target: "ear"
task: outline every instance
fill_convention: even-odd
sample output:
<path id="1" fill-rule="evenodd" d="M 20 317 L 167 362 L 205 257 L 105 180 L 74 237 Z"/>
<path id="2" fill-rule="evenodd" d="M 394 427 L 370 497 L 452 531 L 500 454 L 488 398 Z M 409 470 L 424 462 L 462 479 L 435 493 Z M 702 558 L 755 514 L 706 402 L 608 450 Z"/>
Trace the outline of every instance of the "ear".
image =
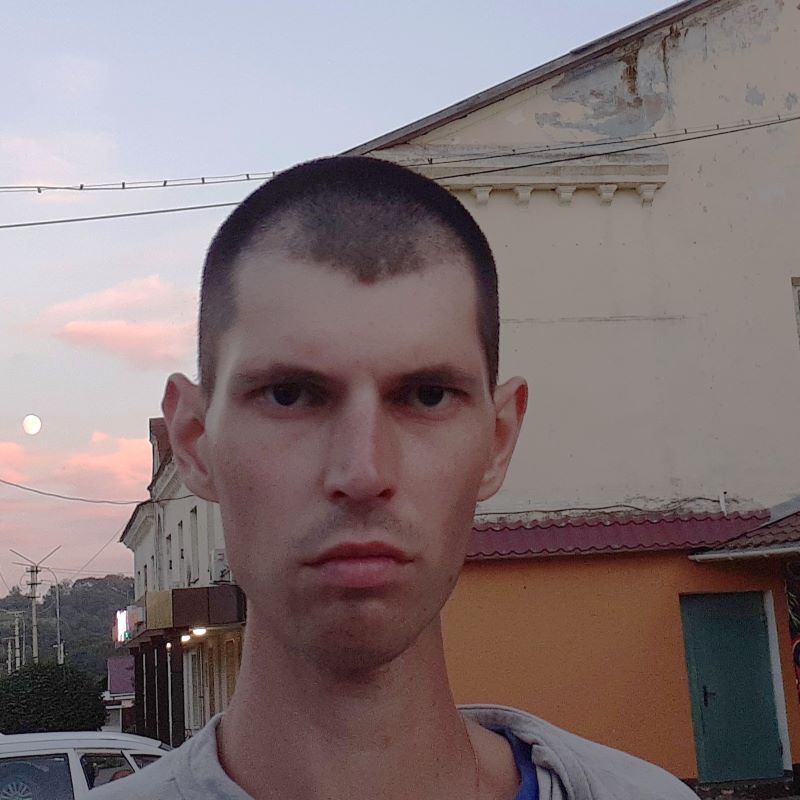
<path id="1" fill-rule="evenodd" d="M 521 378 L 513 378 L 495 389 L 494 397 L 495 417 L 495 426 L 492 452 L 489 464 L 482 480 L 479 490 L 478 500 L 482 501 L 488 499 L 497 493 L 502 485 L 519 435 L 527 405 L 528 395 L 527 383 Z"/>
<path id="2" fill-rule="evenodd" d="M 168 378 L 162 402 L 162 409 L 168 431 L 174 459 L 183 480 L 191 492 L 207 500 L 217 502 L 208 456 L 205 428 L 205 401 L 200 387 L 181 374 L 173 374 Z"/>

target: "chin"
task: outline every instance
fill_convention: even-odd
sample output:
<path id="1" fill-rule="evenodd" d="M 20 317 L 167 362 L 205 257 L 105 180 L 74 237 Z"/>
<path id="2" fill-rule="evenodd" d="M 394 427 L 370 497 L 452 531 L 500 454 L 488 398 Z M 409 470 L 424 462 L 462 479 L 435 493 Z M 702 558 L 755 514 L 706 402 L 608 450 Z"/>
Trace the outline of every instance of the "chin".
<path id="1" fill-rule="evenodd" d="M 321 669 L 332 674 L 353 678 L 357 675 L 367 675 L 383 669 L 412 649 L 429 626 L 430 620 L 421 620 L 416 624 L 408 620 L 363 618 L 355 615 L 344 623 L 326 626 L 326 630 L 308 631 L 309 636 L 306 651 Z"/>
<path id="2" fill-rule="evenodd" d="M 337 645 L 333 643 L 319 643 L 314 647 L 309 649 L 309 654 L 320 670 L 334 676 L 352 681 L 359 678 L 367 679 L 384 670 L 393 662 L 407 651 L 411 643 L 402 642 L 373 642 L 350 642 L 346 643 L 342 641 Z"/>

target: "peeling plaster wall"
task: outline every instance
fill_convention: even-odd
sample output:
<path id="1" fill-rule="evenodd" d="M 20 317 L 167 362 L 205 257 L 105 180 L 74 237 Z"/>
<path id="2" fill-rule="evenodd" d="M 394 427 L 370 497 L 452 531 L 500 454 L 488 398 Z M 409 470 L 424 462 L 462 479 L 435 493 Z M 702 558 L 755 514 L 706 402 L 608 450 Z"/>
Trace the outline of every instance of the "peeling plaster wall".
<path id="1" fill-rule="evenodd" d="M 796 211 L 800 206 L 800 124 L 795 123 L 668 146 L 669 174 L 649 208 L 633 190 L 617 191 L 611 203 L 602 203 L 594 191 L 578 189 L 569 205 L 559 204 L 552 191 L 534 191 L 527 205 L 518 203 L 510 191 L 493 191 L 484 205 L 467 191 L 457 193 L 487 232 L 501 267 L 502 375 L 523 374 L 531 381 L 531 402 L 526 428 L 503 492 L 482 510 L 496 512 L 620 503 L 655 504 L 697 496 L 716 498 L 723 489 L 732 501 L 770 505 L 800 493 L 800 351 L 790 278 L 800 274 Z M 800 90 L 800 9 L 795 1 L 721 2 L 702 12 L 420 137 L 414 144 L 459 146 L 526 146 L 634 136 L 797 113 Z"/>

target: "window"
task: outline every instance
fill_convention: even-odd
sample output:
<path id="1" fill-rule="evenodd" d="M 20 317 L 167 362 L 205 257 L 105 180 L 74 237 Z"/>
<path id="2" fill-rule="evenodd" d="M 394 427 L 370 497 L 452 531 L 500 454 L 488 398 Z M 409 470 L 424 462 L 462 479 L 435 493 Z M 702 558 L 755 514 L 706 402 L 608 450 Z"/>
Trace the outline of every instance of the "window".
<path id="1" fill-rule="evenodd" d="M 217 663 L 217 648 L 210 640 L 206 649 L 207 657 L 208 704 L 209 712 L 209 717 L 213 717 L 217 711 L 217 705 L 216 701 L 217 691 L 217 671 L 216 667 Z"/>
<path id="2" fill-rule="evenodd" d="M 144 591 L 147 592 L 148 590 L 148 565 L 145 563 L 143 566 L 143 577 Z"/>
<path id="3" fill-rule="evenodd" d="M 158 760 L 160 756 L 153 754 L 130 754 L 139 769 L 142 769 Z"/>
<path id="4" fill-rule="evenodd" d="M 230 701 L 234 693 L 238 670 L 237 657 L 237 642 L 233 639 L 226 639 L 224 646 L 226 699 L 226 706 Z"/>
<path id="5" fill-rule="evenodd" d="M 71 775 L 67 755 L 61 753 L 35 756 L 17 756 L 0 758 L 0 798 L 46 798 L 50 800 L 74 800 Z"/>
<path id="6" fill-rule="evenodd" d="M 170 582 L 172 579 L 173 566 L 172 553 L 172 537 L 169 533 L 165 538 L 165 553 L 167 565 L 168 579 Z"/>
<path id="7" fill-rule="evenodd" d="M 216 547 L 215 505 L 209 502 L 206 505 L 206 531 L 209 581 L 212 577 L 213 554 Z"/>
<path id="8" fill-rule="evenodd" d="M 196 583 L 200 576 L 199 565 L 198 517 L 196 505 L 190 509 L 190 550 L 192 583 Z"/>
<path id="9" fill-rule="evenodd" d="M 203 669 L 200 648 L 188 651 L 189 671 L 191 684 L 188 727 L 195 732 L 205 724 L 205 697 L 203 689 Z"/>
<path id="10" fill-rule="evenodd" d="M 179 570 L 178 579 L 180 584 L 184 586 L 188 584 L 188 578 L 186 575 L 185 561 L 184 538 L 183 522 L 182 520 L 178 522 L 177 529 L 177 539 L 179 562 Z"/>
<path id="11" fill-rule="evenodd" d="M 80 761 L 88 786 L 90 790 L 133 774 L 133 768 L 121 752 L 105 752 L 103 753 L 85 753 L 80 756 Z"/>

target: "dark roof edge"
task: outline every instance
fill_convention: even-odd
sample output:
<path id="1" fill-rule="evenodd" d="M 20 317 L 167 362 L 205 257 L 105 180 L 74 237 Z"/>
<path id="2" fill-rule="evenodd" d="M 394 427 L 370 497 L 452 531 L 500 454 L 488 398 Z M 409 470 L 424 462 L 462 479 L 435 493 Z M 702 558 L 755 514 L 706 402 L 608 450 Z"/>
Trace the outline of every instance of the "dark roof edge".
<path id="1" fill-rule="evenodd" d="M 432 114 L 345 151 L 341 155 L 360 155 L 406 142 L 485 107 L 567 70 L 578 66 L 618 47 L 693 13 L 720 2 L 720 0 L 686 0 L 574 49 L 562 56 L 476 94 Z"/>

